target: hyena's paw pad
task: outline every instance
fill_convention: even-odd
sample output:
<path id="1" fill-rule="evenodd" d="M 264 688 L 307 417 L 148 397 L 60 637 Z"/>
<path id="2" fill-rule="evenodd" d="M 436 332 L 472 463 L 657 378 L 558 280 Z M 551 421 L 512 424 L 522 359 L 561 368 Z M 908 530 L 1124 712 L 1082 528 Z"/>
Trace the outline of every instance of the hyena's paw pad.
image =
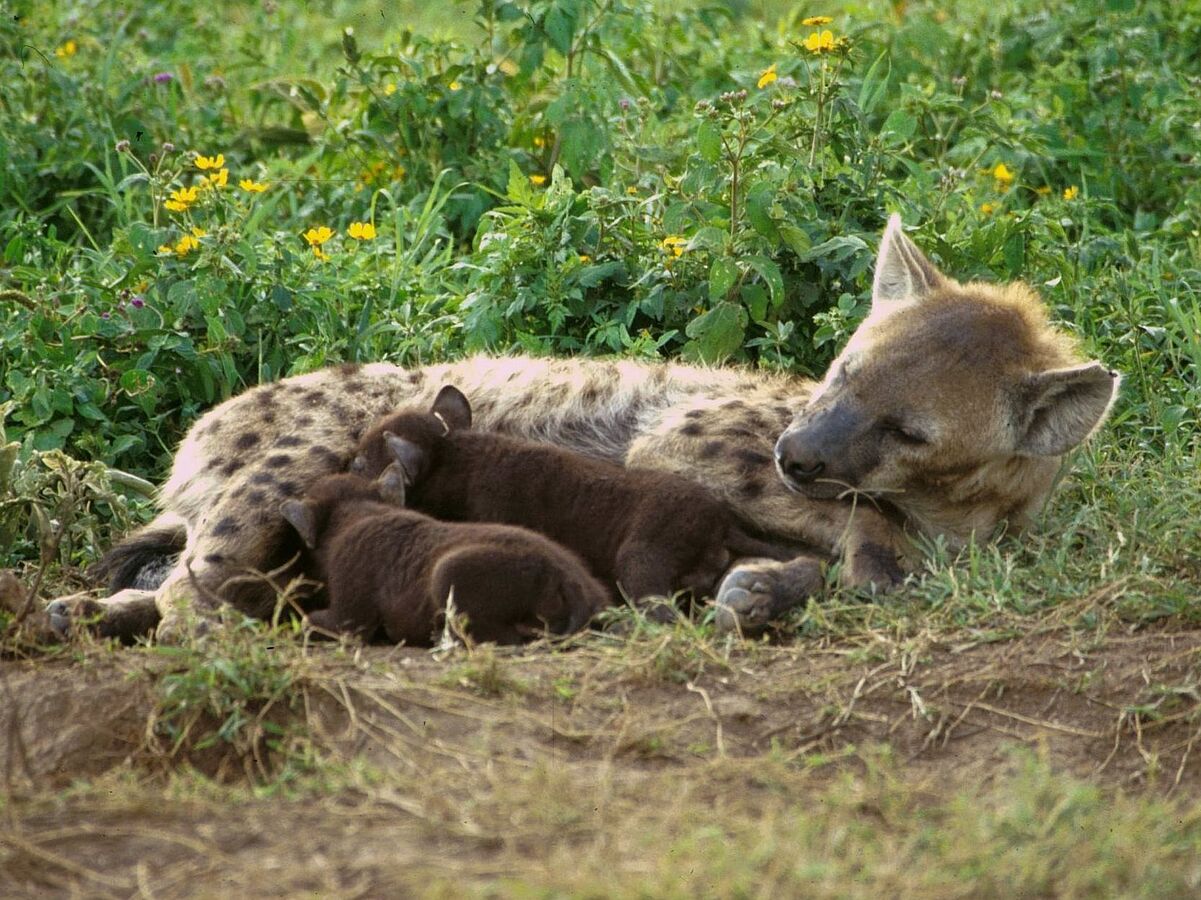
<path id="1" fill-rule="evenodd" d="M 803 603 L 810 596 L 820 591 L 825 584 L 820 562 L 814 559 L 803 558 L 785 563 L 759 561 L 743 564 L 730 571 L 722 581 L 717 591 L 715 624 L 719 632 L 738 632 L 752 634 L 763 630 L 773 620 Z"/>

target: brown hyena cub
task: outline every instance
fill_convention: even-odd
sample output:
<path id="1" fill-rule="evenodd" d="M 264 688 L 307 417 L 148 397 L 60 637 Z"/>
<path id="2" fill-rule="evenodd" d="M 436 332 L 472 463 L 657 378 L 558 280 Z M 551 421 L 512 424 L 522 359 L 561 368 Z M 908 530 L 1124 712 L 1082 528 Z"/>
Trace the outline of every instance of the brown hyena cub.
<path id="1" fill-rule="evenodd" d="M 618 466 L 551 446 L 470 430 L 472 414 L 468 399 L 450 384 L 440 390 L 430 412 L 400 411 L 377 421 L 361 440 L 351 469 L 357 474 L 390 482 L 394 489 L 383 491 L 385 498 L 444 520 L 499 522 L 531 528 L 580 554 L 597 577 L 616 586 L 634 601 L 688 591 L 697 596 L 709 595 L 735 555 L 777 558 L 789 556 L 781 549 L 749 536 L 737 524 L 731 511 L 699 484 L 667 472 Z M 657 616 L 670 617 L 670 610 L 655 608 Z"/>
<path id="2" fill-rule="evenodd" d="M 285 500 L 280 510 L 308 548 L 307 567 L 325 582 L 329 606 L 309 614 L 310 623 L 327 631 L 352 633 L 369 640 L 382 628 L 389 641 L 428 646 L 443 620 L 452 590 L 455 608 L 466 616 L 468 633 L 476 640 L 515 643 L 546 633 L 563 634 L 577 631 L 610 602 L 607 592 L 575 555 L 543 537 L 523 529 L 497 525 L 444 523 L 382 502 L 379 491 L 388 487 L 388 475 L 378 485 L 346 473 L 320 478 L 301 499 Z"/>

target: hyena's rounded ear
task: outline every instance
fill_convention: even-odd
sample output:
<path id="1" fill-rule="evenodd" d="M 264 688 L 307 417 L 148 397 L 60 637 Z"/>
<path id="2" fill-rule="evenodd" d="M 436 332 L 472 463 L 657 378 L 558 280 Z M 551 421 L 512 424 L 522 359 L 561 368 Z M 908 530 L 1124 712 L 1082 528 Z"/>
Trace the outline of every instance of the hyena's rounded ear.
<path id="1" fill-rule="evenodd" d="M 1104 421 L 1116 397 L 1120 381 L 1120 375 L 1095 361 L 1077 366 L 1046 371 L 1028 376 L 1019 385 L 1016 397 L 1017 453 L 1029 456 L 1056 456 L 1065 453 L 1088 438 Z"/>
<path id="2" fill-rule="evenodd" d="M 466 396 L 458 389 L 452 385 L 446 385 L 440 391 L 435 400 L 431 411 L 440 417 L 449 430 L 470 428 L 472 421 L 472 413 L 470 404 Z"/>
<path id="3" fill-rule="evenodd" d="M 900 215 L 892 214 L 883 234 L 875 266 L 872 297 L 872 313 L 886 315 L 906 305 L 923 299 L 948 280 L 904 233 Z"/>
<path id="4" fill-rule="evenodd" d="M 383 436 L 387 447 L 396 464 L 402 471 L 407 484 L 412 485 L 418 480 L 426 464 L 426 451 L 416 444 L 389 431 L 384 431 Z"/>
<path id="5" fill-rule="evenodd" d="M 315 549 L 317 544 L 317 525 L 315 511 L 311 502 L 294 499 L 284 500 L 280 507 L 280 511 L 283 517 L 297 532 L 308 549 Z"/>

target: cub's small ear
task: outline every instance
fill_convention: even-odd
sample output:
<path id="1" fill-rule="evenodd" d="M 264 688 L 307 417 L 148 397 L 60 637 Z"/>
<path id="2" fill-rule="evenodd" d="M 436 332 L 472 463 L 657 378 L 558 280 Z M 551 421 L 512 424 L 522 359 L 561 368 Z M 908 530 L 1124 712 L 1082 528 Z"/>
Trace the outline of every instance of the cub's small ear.
<path id="1" fill-rule="evenodd" d="M 446 425 L 448 430 L 467 429 L 471 427 L 472 421 L 472 412 L 470 404 L 466 396 L 458 389 L 452 385 L 446 385 L 440 391 L 435 400 L 431 411 L 439 416 Z"/>
<path id="2" fill-rule="evenodd" d="M 406 480 L 404 472 L 399 463 L 392 463 L 386 468 L 377 481 L 377 488 L 381 499 L 390 504 L 401 507 L 406 506 Z"/>
<path id="3" fill-rule="evenodd" d="M 427 459 L 425 451 L 418 445 L 389 431 L 385 431 L 383 436 L 390 453 L 403 474 L 406 484 L 411 485 L 417 481 L 425 468 Z"/>
<path id="4" fill-rule="evenodd" d="M 904 233 L 900 216 L 894 213 L 889 219 L 882 237 L 875 266 L 872 294 L 872 312 L 888 314 L 904 305 L 923 299 L 947 280 L 937 268 Z"/>
<path id="5" fill-rule="evenodd" d="M 1016 418 L 1018 424 L 1017 453 L 1030 456 L 1055 456 L 1065 453 L 1085 440 L 1104 421 L 1117 394 L 1121 376 L 1097 362 L 1090 363 L 1028 375 L 1018 387 Z"/>
<path id="6" fill-rule="evenodd" d="M 299 535 L 307 548 L 311 550 L 316 548 L 317 542 L 317 530 L 315 510 L 310 502 L 293 499 L 283 501 L 280 507 L 280 511 L 284 519 L 289 522 Z"/>

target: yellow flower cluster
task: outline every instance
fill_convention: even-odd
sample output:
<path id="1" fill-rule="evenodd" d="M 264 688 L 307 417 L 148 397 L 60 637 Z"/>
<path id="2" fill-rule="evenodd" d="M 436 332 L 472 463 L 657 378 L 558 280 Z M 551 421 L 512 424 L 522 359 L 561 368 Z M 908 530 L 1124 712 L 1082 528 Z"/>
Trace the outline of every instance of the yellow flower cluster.
<path id="1" fill-rule="evenodd" d="M 761 73 L 756 86 L 761 89 L 769 85 L 778 79 L 777 70 L 777 66 L 774 62 L 766 70 Z"/>
<path id="2" fill-rule="evenodd" d="M 318 260 L 327 261 L 331 257 L 322 247 L 335 236 L 335 232 L 326 225 L 312 227 L 302 235 Z M 351 222 L 347 229 L 347 236 L 358 241 L 367 241 L 374 240 L 377 236 L 376 228 L 371 222 Z"/>
<path id="3" fill-rule="evenodd" d="M 67 59 L 75 55 L 78 50 L 78 43 L 73 39 L 68 39 L 58 47 L 54 51 L 56 57 L 60 59 Z"/>
<path id="4" fill-rule="evenodd" d="M 814 16 L 803 19 L 801 24 L 804 26 L 813 27 L 825 25 L 832 23 L 833 19 L 827 16 Z"/>
<path id="5" fill-rule="evenodd" d="M 198 189 L 194 187 L 189 188 L 185 187 L 172 192 L 169 198 L 164 204 L 168 210 L 175 212 L 184 212 L 197 200 L 198 194 Z"/>
<path id="6" fill-rule="evenodd" d="M 1006 190 L 1013 182 L 1015 178 L 1015 173 L 1002 162 L 996 165 L 990 172 L 996 183 L 998 190 Z"/>
<path id="7" fill-rule="evenodd" d="M 805 49 L 816 55 L 836 51 L 841 45 L 841 41 L 836 39 L 831 30 L 811 33 L 803 42 Z"/>
<path id="8" fill-rule="evenodd" d="M 184 234 L 174 245 L 164 244 L 158 247 L 158 253 L 164 255 L 175 254 L 178 258 L 183 258 L 200 246 L 199 239 L 208 234 L 202 229 L 193 227 L 190 234 Z"/>
<path id="9" fill-rule="evenodd" d="M 219 153 L 214 156 L 197 155 L 194 161 L 195 167 L 203 173 L 198 184 L 192 187 L 182 187 L 172 192 L 164 205 L 170 211 L 180 213 L 187 211 L 199 198 L 198 190 L 222 188 L 228 186 L 229 170 L 225 166 L 224 154 Z M 240 181 L 239 186 L 248 193 L 261 193 L 266 191 L 269 185 L 246 178 Z"/>
<path id="10" fill-rule="evenodd" d="M 680 257 L 685 251 L 688 239 L 679 235 L 670 235 L 661 240 L 661 248 L 670 254 L 674 257 Z"/>

